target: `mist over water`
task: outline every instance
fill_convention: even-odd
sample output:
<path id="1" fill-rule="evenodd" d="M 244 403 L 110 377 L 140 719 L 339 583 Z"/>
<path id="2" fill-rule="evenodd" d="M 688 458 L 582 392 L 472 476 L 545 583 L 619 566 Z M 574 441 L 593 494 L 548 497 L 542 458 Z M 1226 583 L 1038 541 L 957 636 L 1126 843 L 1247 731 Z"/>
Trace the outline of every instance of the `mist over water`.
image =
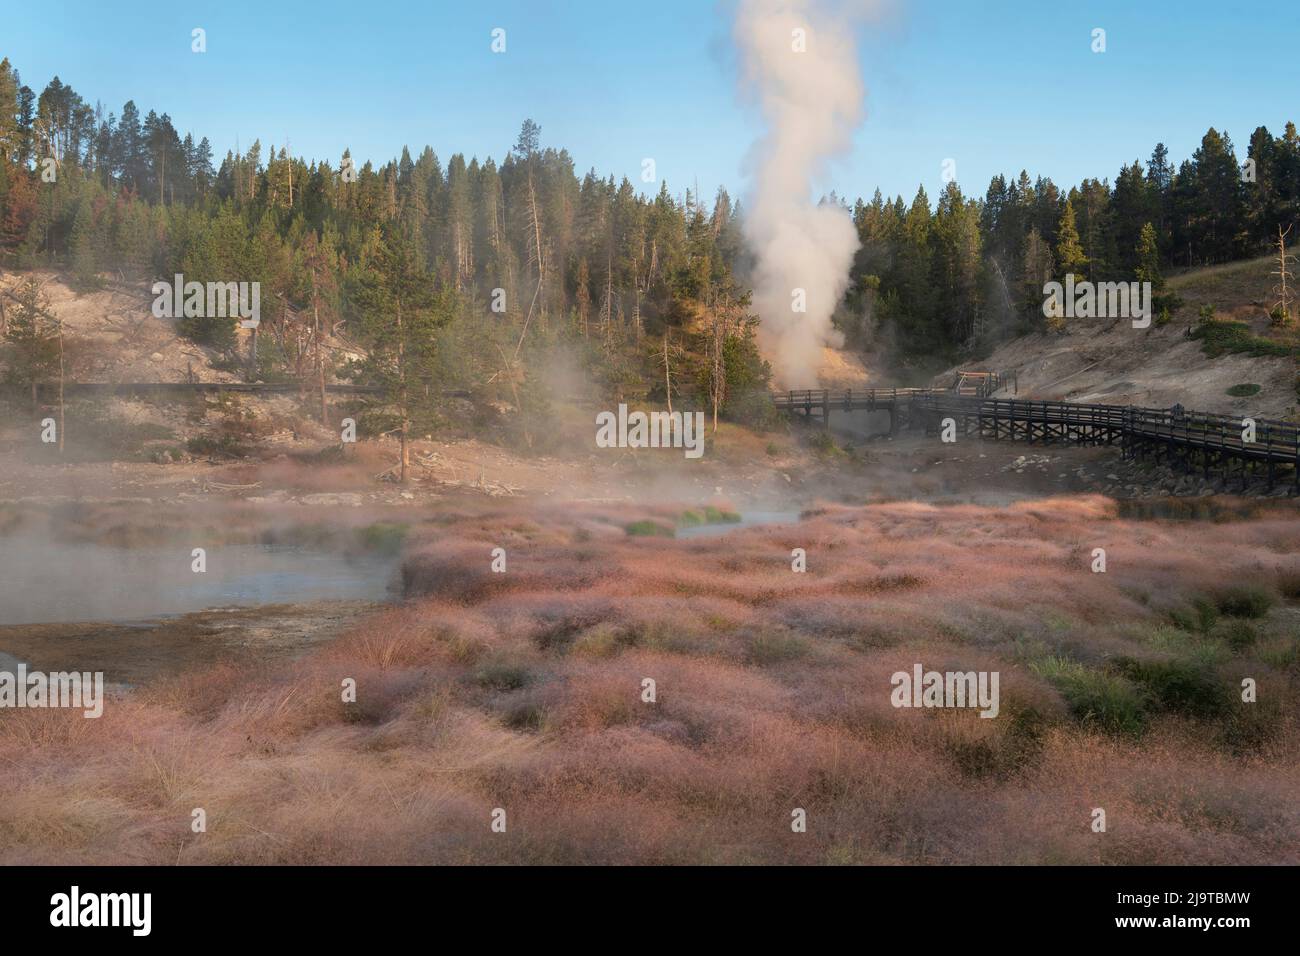
<path id="1" fill-rule="evenodd" d="M 206 572 L 192 572 L 189 548 L 122 549 L 91 543 L 62 543 L 31 536 L 0 538 L 0 625 L 133 620 L 221 607 L 333 600 L 386 600 L 397 558 L 257 545 L 228 545 L 208 549 Z"/>
<path id="2" fill-rule="evenodd" d="M 868 4 L 811 0 L 740 0 L 734 32 L 741 58 L 741 95 L 755 97 L 768 126 L 764 135 L 754 144 L 749 157 L 752 182 L 744 219 L 744 235 L 756 262 L 751 278 L 755 311 L 761 317 L 760 340 L 766 357 L 771 361 L 779 386 L 815 385 L 822 346 L 841 344 L 830 319 L 848 284 L 850 266 L 860 243 L 850 214 L 835 203 L 818 204 L 813 195 L 831 159 L 847 152 L 863 114 L 863 89 L 852 32 Z M 796 311 L 796 290 L 802 290 L 806 310 Z"/>

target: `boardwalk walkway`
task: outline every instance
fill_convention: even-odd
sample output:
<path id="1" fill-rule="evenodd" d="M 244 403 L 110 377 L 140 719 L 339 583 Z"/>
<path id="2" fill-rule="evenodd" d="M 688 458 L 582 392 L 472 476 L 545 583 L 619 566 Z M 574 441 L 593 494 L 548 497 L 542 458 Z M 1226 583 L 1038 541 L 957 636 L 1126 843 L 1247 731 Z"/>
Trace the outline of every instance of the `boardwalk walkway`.
<path id="1" fill-rule="evenodd" d="M 1279 420 L 1242 418 L 1185 410 L 1179 406 L 1163 409 L 1103 404 L 992 397 L 992 393 L 1008 385 L 1005 376 L 991 376 L 985 380 L 959 388 L 815 389 L 789 390 L 772 396 L 778 409 L 820 419 L 827 426 L 831 411 L 882 410 L 890 412 L 892 434 L 904 424 L 936 433 L 949 419 L 959 432 L 994 439 L 1024 440 L 1030 442 L 1121 446 L 1126 458 L 1147 457 L 1184 468 L 1229 476 L 1237 470 L 1245 484 L 1247 473 L 1266 474 L 1269 485 L 1287 475 L 1296 493 L 1300 493 L 1300 425 Z"/>

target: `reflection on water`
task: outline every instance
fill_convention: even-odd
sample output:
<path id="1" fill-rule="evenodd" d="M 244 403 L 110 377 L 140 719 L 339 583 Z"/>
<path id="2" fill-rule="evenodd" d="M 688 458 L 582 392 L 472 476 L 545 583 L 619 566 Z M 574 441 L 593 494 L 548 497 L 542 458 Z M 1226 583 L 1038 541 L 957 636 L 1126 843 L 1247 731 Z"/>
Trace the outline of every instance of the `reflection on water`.
<path id="1" fill-rule="evenodd" d="M 257 545 L 224 545 L 206 549 L 206 572 L 193 572 L 191 550 L 183 548 L 120 549 L 89 543 L 71 544 L 30 537 L 0 538 L 0 625 L 89 621 L 132 620 L 220 607 L 332 600 L 384 600 L 390 596 L 389 587 L 397 561 L 392 556 L 356 555 Z"/>

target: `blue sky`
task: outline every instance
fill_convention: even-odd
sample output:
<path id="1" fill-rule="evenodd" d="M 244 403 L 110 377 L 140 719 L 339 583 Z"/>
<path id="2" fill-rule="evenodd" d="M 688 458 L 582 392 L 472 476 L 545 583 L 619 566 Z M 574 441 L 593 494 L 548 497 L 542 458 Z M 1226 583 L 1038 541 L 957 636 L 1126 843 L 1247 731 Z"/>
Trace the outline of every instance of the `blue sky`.
<path id="1" fill-rule="evenodd" d="M 453 152 L 501 158 L 527 116 L 541 124 L 543 144 L 568 147 L 578 167 L 638 180 L 642 157 L 651 157 L 675 194 L 697 183 L 706 196 L 720 184 L 743 196 L 743 157 L 761 127 L 759 117 L 736 97 L 730 3 L 707 0 L 472 0 L 370 3 L 338 0 L 198 3 L 151 0 L 120 3 L 50 1 L 9 5 L 0 20 L 0 48 L 38 93 L 55 72 L 85 97 L 119 113 L 123 101 L 169 113 L 178 129 L 209 137 L 219 158 L 237 143 L 289 141 L 295 154 L 335 161 L 346 145 L 360 159 L 383 161 L 429 143 L 444 162 Z M 1251 8 L 1218 0 L 1180 0 L 1176 3 L 997 0 L 895 0 L 889 16 L 860 30 L 860 57 L 867 94 L 867 116 L 850 154 L 833 164 L 825 186 L 851 198 L 880 188 L 910 200 L 920 182 L 936 197 L 944 159 L 955 159 L 958 181 L 968 193 L 983 194 L 992 173 L 1041 172 L 1067 187 L 1090 175 L 1113 177 L 1122 163 L 1147 156 L 1163 140 L 1177 162 L 1191 154 L 1208 125 L 1228 130 L 1242 157 L 1251 130 L 1264 124 L 1277 134 L 1288 119 L 1300 120 L 1294 59 L 1300 42 L 1300 7 L 1291 2 Z M 208 53 L 190 53 L 190 30 L 207 29 Z M 1106 29 L 1107 51 L 1098 55 L 1089 48 L 1093 27 Z M 507 30 L 504 56 L 489 50 L 494 27 Z"/>

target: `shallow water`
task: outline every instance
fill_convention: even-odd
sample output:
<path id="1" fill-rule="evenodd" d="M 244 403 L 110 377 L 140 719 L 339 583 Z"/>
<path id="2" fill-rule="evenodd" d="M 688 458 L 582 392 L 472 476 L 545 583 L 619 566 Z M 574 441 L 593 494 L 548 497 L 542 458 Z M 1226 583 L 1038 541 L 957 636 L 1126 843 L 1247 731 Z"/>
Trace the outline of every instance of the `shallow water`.
<path id="1" fill-rule="evenodd" d="M 750 511 L 741 513 L 739 522 L 719 523 L 677 528 L 676 537 L 681 538 L 722 535 L 736 530 L 763 525 L 786 524 L 797 523 L 800 519 L 800 513 L 796 511 Z"/>
<path id="2" fill-rule="evenodd" d="M 73 544 L 32 537 L 0 538 L 0 625 L 97 621 L 129 621 L 214 608 L 331 600 L 388 600 L 397 562 L 394 556 L 358 555 L 259 545 L 225 545 L 206 549 L 206 572 L 193 572 L 190 548 L 121 549 L 92 543 Z"/>

